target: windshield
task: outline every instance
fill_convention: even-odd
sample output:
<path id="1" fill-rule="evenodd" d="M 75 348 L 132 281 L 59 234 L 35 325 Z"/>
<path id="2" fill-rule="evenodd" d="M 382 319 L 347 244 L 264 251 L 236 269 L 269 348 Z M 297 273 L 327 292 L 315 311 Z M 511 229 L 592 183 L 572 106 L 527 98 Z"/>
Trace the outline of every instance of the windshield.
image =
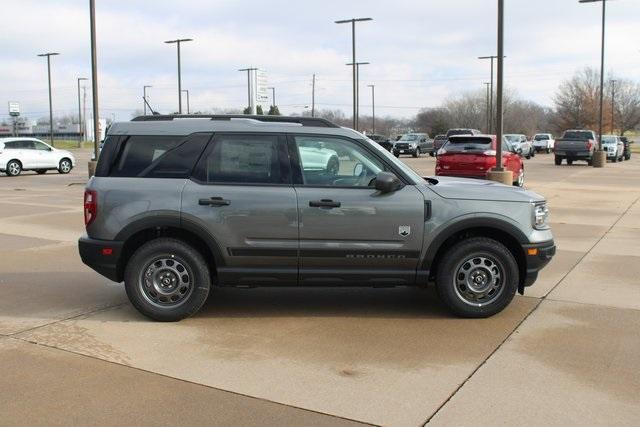
<path id="1" fill-rule="evenodd" d="M 587 131 L 566 131 L 563 136 L 563 139 L 571 139 L 582 140 L 586 141 L 592 139 L 593 136 L 591 132 Z"/>
<path id="2" fill-rule="evenodd" d="M 520 135 L 510 134 L 506 134 L 508 135 L 504 135 L 504 138 L 511 142 L 520 142 Z"/>
<path id="3" fill-rule="evenodd" d="M 418 140 L 419 136 L 415 134 L 405 134 L 407 135 L 403 135 L 400 139 L 400 141 L 414 141 Z"/>
<path id="4" fill-rule="evenodd" d="M 483 137 L 469 136 L 467 137 L 458 137 L 452 138 L 445 144 L 444 149 L 448 152 L 485 151 L 491 148 L 492 139 L 489 137 Z"/>
<path id="5" fill-rule="evenodd" d="M 453 130 L 449 130 L 446 135 L 447 137 L 455 135 L 472 135 L 472 131 L 471 131 L 467 129 L 451 129 Z"/>
<path id="6" fill-rule="evenodd" d="M 419 174 L 406 164 L 399 160 L 388 151 L 370 139 L 363 135 L 362 136 L 365 140 L 369 141 L 371 146 L 373 146 L 375 150 L 389 162 L 394 164 L 398 169 L 400 169 L 414 181 L 414 183 L 426 183 L 420 174 Z"/>
<path id="7" fill-rule="evenodd" d="M 535 135 L 534 140 L 536 141 L 549 140 L 549 136 L 547 135 Z"/>
<path id="8" fill-rule="evenodd" d="M 617 142 L 615 136 L 603 136 L 602 139 L 602 143 L 605 144 L 612 144 Z"/>

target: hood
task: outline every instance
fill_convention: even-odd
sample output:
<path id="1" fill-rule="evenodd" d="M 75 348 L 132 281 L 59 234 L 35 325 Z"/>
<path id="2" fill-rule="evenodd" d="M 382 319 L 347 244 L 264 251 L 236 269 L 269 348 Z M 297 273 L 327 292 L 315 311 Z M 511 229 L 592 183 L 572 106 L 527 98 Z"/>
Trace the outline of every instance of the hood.
<path id="1" fill-rule="evenodd" d="M 425 177 L 425 179 L 433 184 L 428 187 L 442 198 L 453 199 L 474 200 L 530 203 L 544 201 L 543 197 L 534 192 L 517 187 L 504 185 L 496 182 L 480 179 L 463 178 L 437 176 L 433 177 Z"/>

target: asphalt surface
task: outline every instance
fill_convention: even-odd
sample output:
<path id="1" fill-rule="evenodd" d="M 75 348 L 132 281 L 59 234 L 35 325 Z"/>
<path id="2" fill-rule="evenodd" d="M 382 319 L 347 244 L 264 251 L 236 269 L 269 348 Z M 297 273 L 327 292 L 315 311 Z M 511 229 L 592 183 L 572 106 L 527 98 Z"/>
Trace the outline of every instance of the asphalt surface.
<path id="1" fill-rule="evenodd" d="M 553 261 L 541 274 L 537 283 L 502 313 L 489 319 L 465 320 L 452 317 L 442 308 L 433 290 L 397 289 L 217 289 L 199 315 L 175 324 L 154 323 L 143 318 L 128 303 L 122 286 L 99 276 L 80 262 L 75 241 L 83 233 L 82 198 L 88 152 L 78 152 L 79 167 L 69 175 L 25 173 L 18 178 L 0 178 L 0 424 L 67 425 L 177 424 L 240 425 L 334 425 L 364 423 L 383 425 L 482 425 L 515 424 L 636 425 L 640 417 L 640 207 L 640 158 L 596 170 L 583 164 L 554 166 L 552 156 L 543 154 L 525 162 L 526 186 L 549 199 L 552 225 L 559 249 Z M 401 158 L 424 175 L 433 173 L 434 161 L 429 158 Z"/>

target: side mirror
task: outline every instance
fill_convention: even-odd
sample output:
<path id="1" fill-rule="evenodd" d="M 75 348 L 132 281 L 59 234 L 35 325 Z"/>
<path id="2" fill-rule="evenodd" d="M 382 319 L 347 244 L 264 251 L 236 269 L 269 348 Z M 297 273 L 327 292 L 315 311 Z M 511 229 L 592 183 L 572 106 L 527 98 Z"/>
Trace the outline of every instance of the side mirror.
<path id="1" fill-rule="evenodd" d="M 379 172 L 375 179 L 375 188 L 382 193 L 389 193 L 394 192 L 402 188 L 403 184 L 398 177 L 391 173 L 387 172 Z"/>

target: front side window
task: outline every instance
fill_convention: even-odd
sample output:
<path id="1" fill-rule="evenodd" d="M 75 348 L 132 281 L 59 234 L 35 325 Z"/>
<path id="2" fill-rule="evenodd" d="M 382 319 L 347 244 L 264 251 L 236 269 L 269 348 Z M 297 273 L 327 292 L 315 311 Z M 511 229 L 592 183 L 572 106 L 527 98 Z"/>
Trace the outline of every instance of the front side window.
<path id="1" fill-rule="evenodd" d="M 49 147 L 45 144 L 39 141 L 33 141 L 36 150 L 47 151 L 49 151 Z"/>
<path id="2" fill-rule="evenodd" d="M 368 187 L 373 185 L 373 180 L 379 172 L 385 170 L 384 164 L 371 153 L 353 141 L 341 138 L 326 136 L 295 136 L 295 142 L 301 167 L 303 181 L 305 185 L 319 186 L 354 187 Z"/>
<path id="3" fill-rule="evenodd" d="M 197 180 L 208 183 L 257 184 L 283 184 L 288 183 L 289 179 L 286 168 L 280 160 L 281 156 L 284 151 L 284 143 L 278 135 L 228 135 L 220 134 L 215 137 L 212 143 L 200 162 L 194 175 Z"/>

